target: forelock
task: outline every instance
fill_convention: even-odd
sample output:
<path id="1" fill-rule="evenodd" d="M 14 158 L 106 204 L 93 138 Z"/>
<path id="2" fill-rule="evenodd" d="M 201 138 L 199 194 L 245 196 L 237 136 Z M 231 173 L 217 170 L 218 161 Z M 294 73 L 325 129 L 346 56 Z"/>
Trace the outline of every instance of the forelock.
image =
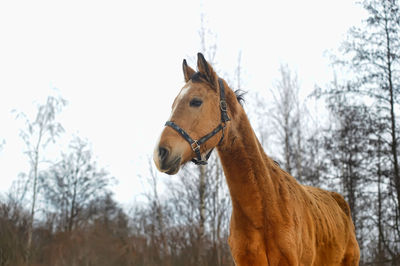
<path id="1" fill-rule="evenodd" d="M 207 82 L 206 78 L 202 73 L 198 72 L 194 73 L 190 78 L 191 81 L 192 79 L 192 82 Z"/>

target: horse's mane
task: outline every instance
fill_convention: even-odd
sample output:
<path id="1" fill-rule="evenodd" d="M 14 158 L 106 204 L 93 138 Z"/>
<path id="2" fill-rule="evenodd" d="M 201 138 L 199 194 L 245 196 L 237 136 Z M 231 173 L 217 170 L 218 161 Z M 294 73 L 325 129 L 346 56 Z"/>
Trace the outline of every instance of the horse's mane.
<path id="1" fill-rule="evenodd" d="M 247 92 L 240 89 L 235 90 L 234 92 L 236 96 L 236 98 L 239 103 L 239 104 L 243 106 L 243 102 L 244 104 L 245 102 L 244 96 Z"/>

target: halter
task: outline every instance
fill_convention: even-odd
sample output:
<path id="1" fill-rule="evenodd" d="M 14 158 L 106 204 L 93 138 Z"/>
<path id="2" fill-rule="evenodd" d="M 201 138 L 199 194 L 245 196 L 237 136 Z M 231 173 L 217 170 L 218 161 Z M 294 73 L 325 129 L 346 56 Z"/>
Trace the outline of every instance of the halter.
<path id="1" fill-rule="evenodd" d="M 221 144 L 224 137 L 224 130 L 226 126 L 226 122 L 230 120 L 227 113 L 227 103 L 226 103 L 224 87 L 222 79 L 218 79 L 220 91 L 220 102 L 221 118 L 221 122 L 216 128 L 206 135 L 201 138 L 197 140 L 193 140 L 186 131 L 171 121 L 167 121 L 164 126 L 169 126 L 175 130 L 188 142 L 192 149 L 195 153 L 197 158 L 193 158 L 191 161 L 198 165 L 206 165 L 209 158 L 213 150 L 212 148 L 207 154 L 203 160 L 201 155 L 200 148 L 202 144 L 222 130 L 222 136 L 218 144 L 219 145 Z"/>

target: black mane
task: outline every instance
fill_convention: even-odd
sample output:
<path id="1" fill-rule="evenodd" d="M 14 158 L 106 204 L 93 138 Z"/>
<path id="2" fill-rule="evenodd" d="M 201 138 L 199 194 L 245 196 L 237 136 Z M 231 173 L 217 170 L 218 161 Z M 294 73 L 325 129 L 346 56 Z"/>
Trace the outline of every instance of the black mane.
<path id="1" fill-rule="evenodd" d="M 235 90 L 234 92 L 236 96 L 236 98 L 239 103 L 239 104 L 243 106 L 243 104 L 245 101 L 244 96 L 247 92 L 240 89 Z"/>
<path id="2" fill-rule="evenodd" d="M 199 72 L 197 72 L 193 74 L 190 78 L 192 81 L 193 82 L 205 82 L 206 80 L 205 76 L 201 73 Z"/>

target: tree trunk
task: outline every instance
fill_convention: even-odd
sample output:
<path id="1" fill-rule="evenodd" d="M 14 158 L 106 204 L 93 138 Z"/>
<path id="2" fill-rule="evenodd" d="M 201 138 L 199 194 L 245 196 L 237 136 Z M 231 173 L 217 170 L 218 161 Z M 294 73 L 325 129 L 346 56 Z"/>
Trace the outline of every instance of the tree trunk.
<path id="1" fill-rule="evenodd" d="M 29 265 L 31 254 L 32 237 L 33 231 L 33 226 L 35 211 L 36 199 L 37 189 L 38 169 L 38 150 L 35 151 L 34 171 L 33 190 L 32 201 L 31 210 L 28 227 L 27 248 L 27 265 Z"/>
<path id="2" fill-rule="evenodd" d="M 78 183 L 77 179 L 76 179 L 74 185 L 74 187 L 72 199 L 70 211 L 68 223 L 68 232 L 71 232 L 73 227 L 75 215 L 76 213 L 76 197 L 77 181 Z M 76 178 L 78 177 L 74 177 Z"/>
<path id="3" fill-rule="evenodd" d="M 33 224 L 34 220 L 36 203 L 37 191 L 38 175 L 39 155 L 39 151 L 43 134 L 43 127 L 41 127 L 39 133 L 38 140 L 35 147 L 34 154 L 35 154 L 33 162 L 33 170 L 34 168 L 33 175 L 33 186 L 31 212 L 28 226 L 27 239 L 27 258 L 26 262 L 28 266 L 30 262 L 31 252 L 32 240 L 33 228 Z"/>
<path id="4" fill-rule="evenodd" d="M 202 165 L 201 167 L 200 165 L 199 187 L 199 221 L 198 242 L 198 253 L 197 251 L 198 256 L 197 261 L 198 265 L 202 265 L 203 259 L 203 240 L 204 236 L 205 220 L 206 219 L 205 215 L 206 209 L 205 202 L 205 198 L 206 176 L 206 166 Z"/>
<path id="5" fill-rule="evenodd" d="M 378 157 L 377 169 L 378 181 L 378 212 L 377 216 L 378 230 L 378 247 L 377 256 L 378 261 L 380 261 L 383 259 L 384 255 L 383 246 L 384 248 L 384 238 L 382 222 L 382 198 L 381 187 L 382 179 L 381 181 L 382 176 L 381 169 L 381 156 L 380 151 L 381 153 L 380 144 L 380 138 L 378 141 L 378 149 L 377 153 Z"/>
<path id="6" fill-rule="evenodd" d="M 392 140 L 391 147 L 391 151 L 393 159 L 394 179 L 395 188 L 397 196 L 396 221 L 397 224 L 399 224 L 400 210 L 400 174 L 398 162 L 397 145 L 396 126 L 394 106 L 394 92 L 392 72 L 392 59 L 390 43 L 391 43 L 390 35 L 388 27 L 388 22 L 386 18 L 385 20 L 386 47 L 387 69 L 387 79 L 389 87 L 390 101 L 390 109 L 391 131 L 391 136 Z M 398 230 L 399 237 L 400 239 L 400 233 Z"/>

